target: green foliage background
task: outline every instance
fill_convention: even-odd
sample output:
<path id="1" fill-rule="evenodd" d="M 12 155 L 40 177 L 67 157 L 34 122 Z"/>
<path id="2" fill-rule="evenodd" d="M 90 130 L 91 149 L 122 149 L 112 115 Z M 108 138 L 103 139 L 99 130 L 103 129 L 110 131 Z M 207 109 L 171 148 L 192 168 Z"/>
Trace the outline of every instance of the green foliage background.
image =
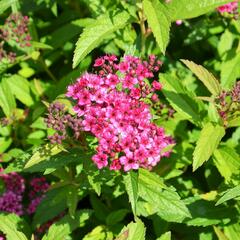
<path id="1" fill-rule="evenodd" d="M 7 173 L 15 171 L 20 173 L 25 177 L 45 175 L 51 183 L 51 187 L 32 218 L 26 216 L 20 217 L 13 214 L 0 213 L 0 230 L 11 240 L 30 239 L 36 227 L 56 216 L 67 208 L 68 213 L 61 219 L 53 224 L 42 239 L 47 240 L 93 239 L 138 240 L 148 239 L 168 240 L 172 239 L 229 240 L 240 239 L 239 199 L 240 149 L 239 145 L 240 133 L 240 117 L 238 112 L 225 126 L 217 113 L 213 100 L 223 90 L 229 90 L 240 77 L 240 21 L 228 16 L 222 16 L 215 9 L 219 6 L 232 1 L 216 0 L 173 0 L 169 2 L 162 0 L 125 1 L 121 0 L 57 0 L 0 0 L 0 26 L 11 12 L 19 12 L 30 17 L 29 27 L 32 39 L 32 46 L 30 50 L 14 49 L 20 54 L 14 64 L 0 63 L 0 117 L 7 117 L 12 124 L 0 128 L 0 163 Z M 48 104 L 56 100 L 64 103 L 71 108 L 71 104 L 65 97 L 66 87 L 85 71 L 90 70 L 93 59 L 106 53 L 119 55 L 132 54 L 145 58 L 150 54 L 155 54 L 164 62 L 159 79 L 164 87 L 161 96 L 162 101 L 171 105 L 176 112 L 169 122 L 156 117 L 155 122 L 165 128 L 167 133 L 173 135 L 176 141 L 171 157 L 161 160 L 160 164 L 151 172 L 141 169 L 137 172 L 123 173 L 97 169 L 91 162 L 92 150 L 85 151 L 78 146 L 74 147 L 49 145 L 47 135 L 53 132 L 45 126 L 43 120 Z M 174 22 L 180 19 L 184 21 L 180 27 Z M 93 139 L 86 139 L 91 143 Z"/>

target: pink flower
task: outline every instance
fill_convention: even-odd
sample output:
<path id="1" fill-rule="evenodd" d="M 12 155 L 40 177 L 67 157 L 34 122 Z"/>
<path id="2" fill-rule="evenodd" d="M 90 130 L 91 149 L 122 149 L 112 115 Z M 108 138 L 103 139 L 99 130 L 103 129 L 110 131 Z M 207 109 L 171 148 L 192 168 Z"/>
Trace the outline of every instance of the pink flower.
<path id="1" fill-rule="evenodd" d="M 176 20 L 176 25 L 178 25 L 178 26 L 182 24 L 184 22 L 181 20 Z"/>
<path id="2" fill-rule="evenodd" d="M 111 164 L 110 166 L 110 170 L 120 170 L 122 166 L 121 165 L 119 159 L 114 159 Z"/>
<path id="3" fill-rule="evenodd" d="M 124 167 L 124 171 L 128 171 L 132 169 L 136 169 L 135 170 L 139 168 L 139 164 L 134 161 L 133 159 L 125 157 L 120 157 L 120 162 Z"/>
<path id="4" fill-rule="evenodd" d="M 152 84 L 153 88 L 156 90 L 161 90 L 162 88 L 162 84 L 158 82 L 155 80 L 154 80 Z"/>
<path id="5" fill-rule="evenodd" d="M 92 159 L 97 165 L 99 169 L 100 169 L 107 166 L 108 164 L 108 160 L 107 162 L 108 156 L 106 154 L 102 153 L 97 153 L 99 154 L 95 154 L 92 158 Z"/>
<path id="6" fill-rule="evenodd" d="M 95 60 L 94 66 L 97 67 L 102 66 L 104 64 L 105 60 L 103 58 L 99 58 Z"/>

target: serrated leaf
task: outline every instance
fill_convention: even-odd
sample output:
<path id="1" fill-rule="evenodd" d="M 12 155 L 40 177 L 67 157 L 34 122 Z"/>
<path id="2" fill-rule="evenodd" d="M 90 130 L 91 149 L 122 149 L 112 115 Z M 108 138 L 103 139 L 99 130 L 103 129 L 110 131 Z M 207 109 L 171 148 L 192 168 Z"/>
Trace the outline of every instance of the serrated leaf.
<path id="1" fill-rule="evenodd" d="M 218 227 L 214 226 L 213 225 L 214 231 L 216 234 L 218 238 L 218 240 L 229 240 L 226 236 Z"/>
<path id="2" fill-rule="evenodd" d="M 98 226 L 96 227 L 90 232 L 81 239 L 84 240 L 112 240 L 113 238 L 113 233 L 109 231 L 106 227 L 102 226 Z"/>
<path id="3" fill-rule="evenodd" d="M 158 238 L 155 240 L 171 240 L 171 232 L 169 232 L 171 231 L 167 232 L 163 234 Z"/>
<path id="4" fill-rule="evenodd" d="M 66 43 L 67 42 L 82 32 L 82 28 L 86 26 L 92 22 L 94 20 L 92 19 L 86 18 L 82 18 L 75 20 L 66 24 L 62 26 L 57 28 L 54 32 L 51 33 L 51 36 L 46 43 L 51 46 L 54 46 L 54 49 L 63 47 Z"/>
<path id="5" fill-rule="evenodd" d="M 88 180 L 88 181 L 91 186 L 97 194 L 99 197 L 101 193 L 101 183 L 96 181 L 95 178 L 95 176 L 89 175 L 87 176 Z"/>
<path id="6" fill-rule="evenodd" d="M 16 103 L 13 95 L 10 88 L 9 87 L 6 81 L 6 79 L 3 79 L 1 83 L 0 81 L 0 106 L 2 109 L 5 115 L 8 117 L 11 115 L 13 111 L 16 107 Z"/>
<path id="7" fill-rule="evenodd" d="M 240 125 L 240 115 L 239 117 L 235 117 L 232 119 L 228 121 L 228 127 L 239 127 Z"/>
<path id="8" fill-rule="evenodd" d="M 198 139 L 196 147 L 193 153 L 193 171 L 194 171 L 210 158 L 220 142 L 222 138 L 225 134 L 225 131 L 223 127 L 218 125 L 215 126 L 211 123 L 207 123 L 203 128 L 201 131 L 199 139 Z"/>
<path id="9" fill-rule="evenodd" d="M 56 145 L 46 144 L 46 145 L 42 147 L 32 155 L 32 156 L 29 160 L 24 167 L 24 169 L 26 169 L 32 167 L 37 164 L 38 164 L 43 161 L 49 158 L 50 157 L 55 155 L 63 151 L 63 147 L 59 146 L 61 145 Z"/>
<path id="10" fill-rule="evenodd" d="M 129 200 L 131 204 L 133 213 L 136 218 L 136 208 L 138 196 L 138 172 L 131 170 L 133 171 L 128 172 L 127 175 L 124 176 L 124 181 L 126 190 L 128 194 Z"/>
<path id="11" fill-rule="evenodd" d="M 27 106 L 31 106 L 34 103 L 30 93 L 30 87 L 29 83 L 25 78 L 18 75 L 12 75 L 12 76 L 6 79 L 8 85 L 11 90 L 11 91 L 17 99 Z"/>
<path id="12" fill-rule="evenodd" d="M 219 95 L 221 91 L 221 88 L 219 83 L 212 73 L 211 73 L 206 69 L 202 66 L 194 63 L 194 62 L 187 60 L 181 59 L 182 62 L 192 71 L 207 88 L 211 93 L 215 96 Z"/>
<path id="13" fill-rule="evenodd" d="M 8 240 L 17 240 L 15 239 L 22 240 L 28 240 L 28 239 L 25 234 L 19 231 L 18 228 L 20 226 L 16 225 L 21 221 L 19 216 L 12 214 L 0 213 L 0 229 L 6 236 Z"/>
<path id="14" fill-rule="evenodd" d="M 165 5 L 172 14 L 171 15 L 171 21 L 175 21 L 179 19 L 185 19 L 194 18 L 207 13 L 214 10 L 218 7 L 222 5 L 233 1 L 231 0 L 191 0 L 193 1 L 185 0 L 171 0 L 170 2 L 166 3 L 165 4 Z"/>
<path id="15" fill-rule="evenodd" d="M 227 190 L 223 196 L 217 201 L 216 205 L 219 205 L 231 199 L 233 199 L 240 196 L 240 186 L 237 186 L 233 188 Z"/>
<path id="16" fill-rule="evenodd" d="M 146 175 L 147 170 L 141 171 L 139 173 L 139 196 L 152 208 L 150 212 L 153 214 L 155 213 L 165 220 L 169 222 L 181 222 L 187 217 L 191 217 L 190 213 L 178 194 L 172 187 L 167 187 L 162 184 L 162 180 L 155 174 L 150 172 Z M 150 178 L 146 177 L 150 175 Z"/>
<path id="17" fill-rule="evenodd" d="M 18 0 L 1 0 L 0 3 L 0 14 L 1 14 L 10 7 L 12 7 L 10 6 L 18 2 Z"/>
<path id="18" fill-rule="evenodd" d="M 240 171 L 240 158 L 236 151 L 235 150 L 229 147 L 220 147 L 214 151 L 214 157 L 213 159 L 216 166 L 221 175 L 227 180 L 225 181 L 231 181 L 231 178 L 233 174 L 238 175 Z"/>
<path id="19" fill-rule="evenodd" d="M 160 81 L 163 85 L 162 93 L 163 91 L 163 93 L 171 104 L 174 109 L 182 116 L 188 119 L 198 126 L 201 126 L 202 122 L 201 117 L 201 113 L 203 106 L 202 107 L 203 103 L 199 100 L 195 98 L 197 97 L 191 92 L 190 92 L 184 87 L 179 79 L 168 74 L 160 74 Z"/>
<path id="20" fill-rule="evenodd" d="M 118 236 L 115 240 L 145 240 L 145 235 L 146 231 L 145 227 L 143 223 L 140 219 L 137 219 L 136 222 L 132 222 L 128 224 L 128 225 L 124 227 Z"/>
<path id="21" fill-rule="evenodd" d="M 44 176 L 45 175 L 49 174 L 62 167 L 65 166 L 70 163 L 77 163 L 81 164 L 83 159 L 89 159 L 90 161 L 91 155 L 91 154 L 78 148 L 72 148 L 62 152 L 62 151 L 56 154 L 52 155 L 46 156 L 46 158 L 38 162 L 35 162 L 32 166 L 26 167 L 24 171 L 29 172 L 44 172 Z"/>
<path id="22" fill-rule="evenodd" d="M 221 84 L 223 88 L 227 89 L 231 89 L 232 85 L 233 86 L 236 81 L 239 76 L 240 78 L 240 52 L 234 52 L 231 50 L 230 50 L 227 55 L 226 60 L 222 63 L 221 68 Z"/>
<path id="23" fill-rule="evenodd" d="M 232 224 L 228 226 L 225 226 L 224 228 L 224 232 L 227 237 L 231 240 L 234 239 L 238 239 L 238 238 L 240 235 L 240 227 L 239 223 L 235 223 L 237 224 Z"/>
<path id="24" fill-rule="evenodd" d="M 83 227 L 88 219 L 89 219 L 92 213 L 92 211 L 83 209 L 76 212 L 73 218 L 68 215 L 65 216 L 60 220 L 56 222 L 52 225 L 51 226 L 48 231 L 43 237 L 42 240 L 46 240 L 65 239 L 71 232 L 80 227 Z"/>
<path id="25" fill-rule="evenodd" d="M 119 29 L 123 28 L 126 24 L 130 17 L 130 16 L 126 11 L 122 11 L 122 12 L 112 15 L 106 14 L 102 16 L 97 19 L 90 25 L 86 27 L 78 40 L 76 44 L 76 47 L 74 52 L 73 63 L 73 68 L 74 68 L 79 64 L 81 60 L 85 57 L 95 48 L 106 38 L 112 33 Z"/>
<path id="26" fill-rule="evenodd" d="M 164 5 L 163 5 L 157 0 L 149 1 L 151 0 L 143 0 L 143 5 L 144 13 L 146 16 L 149 27 L 152 29 L 154 37 L 155 37 L 158 44 L 162 53 L 165 54 L 165 51 L 169 41 L 169 36 L 171 23 L 170 18 L 167 14 L 167 12 L 165 9 Z"/>

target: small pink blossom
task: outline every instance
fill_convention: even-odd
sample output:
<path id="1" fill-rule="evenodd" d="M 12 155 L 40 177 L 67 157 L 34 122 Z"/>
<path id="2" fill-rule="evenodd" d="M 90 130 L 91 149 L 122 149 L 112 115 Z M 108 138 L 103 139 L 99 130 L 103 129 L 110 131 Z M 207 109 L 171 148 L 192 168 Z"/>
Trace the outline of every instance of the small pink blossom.
<path id="1" fill-rule="evenodd" d="M 184 22 L 181 20 L 176 20 L 176 25 L 178 25 L 178 26 L 182 24 Z"/>
<path id="2" fill-rule="evenodd" d="M 156 90 L 161 90 L 162 88 L 162 84 L 159 82 L 155 80 L 154 80 L 152 84 L 153 88 Z"/>
<path id="3" fill-rule="evenodd" d="M 95 60 L 94 67 L 98 67 L 103 65 L 105 62 L 106 61 L 102 58 L 99 58 Z"/>

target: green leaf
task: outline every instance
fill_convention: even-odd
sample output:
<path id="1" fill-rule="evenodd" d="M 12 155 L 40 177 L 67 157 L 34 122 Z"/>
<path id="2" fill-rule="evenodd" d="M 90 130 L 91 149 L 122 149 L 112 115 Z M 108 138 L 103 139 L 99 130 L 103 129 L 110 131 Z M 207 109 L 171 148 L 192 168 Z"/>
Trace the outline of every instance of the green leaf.
<path id="1" fill-rule="evenodd" d="M 28 240 L 28 239 L 25 234 L 24 234 L 18 230 L 20 222 L 21 222 L 20 217 L 14 214 L 10 214 L 0 213 L 0 229 L 6 236 L 8 240 Z"/>
<path id="2" fill-rule="evenodd" d="M 228 121 L 228 127 L 239 127 L 240 125 L 240 116 L 239 116 L 237 117 L 236 117 Z"/>
<path id="3" fill-rule="evenodd" d="M 77 209 L 78 199 L 78 190 L 75 186 L 71 186 L 71 185 L 67 187 L 68 191 L 67 198 L 67 204 L 69 211 L 69 215 L 72 217 L 74 217 L 76 209 Z"/>
<path id="4" fill-rule="evenodd" d="M 237 211 L 234 207 L 218 206 L 216 207 L 214 201 L 204 200 L 202 199 L 198 196 L 194 197 L 192 197 L 185 200 L 185 202 L 192 216 L 192 219 L 187 219 L 183 222 L 185 223 L 189 226 L 200 226 L 204 227 L 212 225 L 221 223 L 222 224 L 228 224 L 232 221 L 236 221 L 237 215 Z"/>
<path id="5" fill-rule="evenodd" d="M 0 180 L 0 197 L 5 191 L 5 183 L 1 177 Z"/>
<path id="6" fill-rule="evenodd" d="M 30 40 L 31 45 L 35 48 L 40 49 L 47 49 L 52 50 L 53 48 L 53 47 L 47 44 L 41 42 L 31 41 Z"/>
<path id="7" fill-rule="evenodd" d="M 107 217 L 110 213 L 110 211 L 108 207 L 101 201 L 100 200 L 100 199 L 96 197 L 96 195 L 91 194 L 90 197 L 90 201 L 92 208 L 93 206 L 95 216 L 99 219 L 99 220 L 104 222 L 106 219 L 106 215 Z"/>
<path id="8" fill-rule="evenodd" d="M 63 151 L 63 147 L 59 146 L 61 145 L 56 145 L 46 144 L 46 145 L 42 147 L 37 151 L 36 151 L 26 164 L 24 168 L 25 169 L 32 167 L 35 165 L 40 163 L 40 162 L 44 161 L 50 157 L 59 153 Z"/>
<path id="9" fill-rule="evenodd" d="M 1 14 L 10 7 L 14 4 L 18 2 L 18 0 L 1 0 L 0 3 L 0 14 Z"/>
<path id="10" fill-rule="evenodd" d="M 180 60 L 192 71 L 207 88 L 212 94 L 216 96 L 220 94 L 221 90 L 220 84 L 219 84 L 218 80 L 214 77 L 212 73 L 211 73 L 206 69 L 202 66 L 194 63 L 194 62 L 187 60 L 182 60 L 184 59 Z"/>
<path id="11" fill-rule="evenodd" d="M 51 46 L 54 46 L 54 49 L 61 48 L 74 37 L 81 33 L 83 27 L 87 26 L 88 24 L 93 22 L 93 20 L 88 18 L 81 18 L 83 19 L 78 19 L 64 25 L 58 28 L 53 32 L 52 31 L 51 36 L 46 43 Z"/>
<path id="12" fill-rule="evenodd" d="M 29 78 L 35 74 L 35 70 L 32 68 L 26 66 L 25 68 L 25 66 L 19 70 L 18 73 L 20 75 L 12 75 L 15 76 L 19 77 L 20 76 L 23 80 L 19 81 L 21 80 L 18 81 L 22 82 L 24 81 L 25 86 L 24 87 L 28 86 L 26 87 L 28 87 L 27 90 L 29 91 L 29 82 L 25 79 L 28 78 Z M 37 57 L 37 54 L 33 54 L 32 52 L 31 57 L 34 58 L 36 57 L 37 59 L 39 55 L 39 52 Z M 28 94 L 29 96 L 27 97 L 32 97 Z M 23 89 L 26 90 L 26 89 L 27 88 Z"/>
<path id="13" fill-rule="evenodd" d="M 94 228 L 91 232 L 84 236 L 85 237 L 81 239 L 83 240 L 112 240 L 113 238 L 113 233 L 109 231 L 106 227 L 102 226 L 98 226 Z"/>
<path id="14" fill-rule="evenodd" d="M 126 190 L 128 194 L 130 203 L 131 203 L 133 213 L 136 218 L 136 205 L 138 197 L 138 172 L 136 171 L 131 170 L 131 171 L 127 173 L 128 174 L 124 176 L 124 181 Z"/>
<path id="15" fill-rule="evenodd" d="M 9 148 L 12 143 L 12 139 L 10 138 L 0 137 L 0 154 L 3 153 Z"/>
<path id="16" fill-rule="evenodd" d="M 73 62 L 73 68 L 75 68 L 80 62 L 83 58 L 101 43 L 104 39 L 109 37 L 109 35 L 119 29 L 123 28 L 126 24 L 130 17 L 128 13 L 124 11 L 121 12 L 114 15 L 112 15 L 106 14 L 102 16 L 95 20 L 92 24 L 85 28 L 79 39 L 78 39 L 74 53 Z"/>
<path id="17" fill-rule="evenodd" d="M 218 125 L 215 126 L 211 123 L 207 123 L 203 128 L 201 131 L 199 139 L 198 139 L 196 147 L 193 153 L 193 171 L 194 171 L 210 158 L 220 142 L 222 138 L 225 134 L 225 131 L 223 127 Z"/>
<path id="18" fill-rule="evenodd" d="M 156 239 L 157 240 L 171 240 L 171 232 L 169 232 L 171 231 L 167 232 L 161 235 L 162 236 Z"/>
<path id="19" fill-rule="evenodd" d="M 64 211 L 67 207 L 66 201 L 66 197 L 68 193 L 68 189 L 64 187 L 60 188 L 56 188 L 58 189 L 49 190 L 46 194 L 45 192 L 45 196 L 40 203 L 37 208 L 33 218 L 33 225 L 34 227 L 38 226 L 57 216 Z"/>
<path id="20" fill-rule="evenodd" d="M 155 213 L 165 220 L 169 222 L 181 222 L 187 217 L 191 217 L 190 213 L 184 203 L 180 198 L 177 192 L 171 187 L 166 187 L 162 182 L 161 178 L 155 174 L 144 170 L 140 169 L 139 174 L 139 178 L 138 182 L 139 184 L 139 196 L 146 202 L 145 206 L 152 208 L 151 215 Z"/>
<path id="21" fill-rule="evenodd" d="M 124 209 L 121 209 L 114 211 L 109 214 L 106 219 L 107 226 L 108 225 L 114 225 L 119 222 L 120 222 L 124 219 L 126 215 L 129 211 L 130 210 Z"/>
<path id="22" fill-rule="evenodd" d="M 231 50 L 234 40 L 234 36 L 230 30 L 231 29 L 226 28 L 226 29 L 222 35 L 221 34 L 220 40 L 218 44 L 218 52 L 220 56 L 221 57 L 225 56 L 224 55 L 227 51 Z"/>
<path id="23" fill-rule="evenodd" d="M 13 111 L 16 107 L 16 103 L 13 95 L 9 86 L 4 78 L 0 84 L 0 105 L 5 115 L 8 117 L 12 114 Z"/>
<path id="24" fill-rule="evenodd" d="M 66 237 L 76 229 L 85 225 L 87 220 L 89 219 L 92 213 L 92 211 L 83 209 L 76 212 L 73 218 L 68 215 L 65 216 L 60 220 L 56 222 L 52 225 L 51 226 L 48 231 L 43 237 L 42 240 L 66 239 Z"/>
<path id="25" fill-rule="evenodd" d="M 146 16 L 149 27 L 152 29 L 154 37 L 155 37 L 158 44 L 162 53 L 165 54 L 165 51 L 169 41 L 169 35 L 171 23 L 170 18 L 167 14 L 167 12 L 164 6 L 157 0 L 152 0 L 154 1 L 148 0 L 143 0 L 143 5 L 144 13 Z"/>
<path id="26" fill-rule="evenodd" d="M 87 175 L 88 181 L 91 186 L 97 194 L 99 197 L 101 194 L 101 183 L 97 181 L 96 180 L 94 175 Z"/>
<path id="27" fill-rule="evenodd" d="M 207 13 L 211 11 L 214 11 L 217 7 L 222 5 L 226 3 L 232 2 L 232 0 L 191 0 L 193 1 L 185 0 L 172 0 L 168 3 L 165 3 L 165 5 L 171 13 L 171 20 L 174 21 L 181 19 L 183 19 L 194 18 Z"/>
<path id="28" fill-rule="evenodd" d="M 171 104 L 174 109 L 185 118 L 188 119 L 200 127 L 202 120 L 200 116 L 201 116 L 202 104 L 201 100 L 196 99 L 196 96 L 191 92 L 190 92 L 184 87 L 179 79 L 170 75 L 171 74 L 160 74 L 160 81 L 163 85 L 163 89 L 162 91 L 163 93 Z"/>
<path id="29" fill-rule="evenodd" d="M 226 236 L 218 227 L 214 226 L 213 225 L 214 231 L 216 234 L 218 238 L 218 240 L 229 240 Z"/>
<path id="30" fill-rule="evenodd" d="M 11 91 L 19 101 L 20 101 L 27 106 L 31 106 L 34 103 L 30 93 L 30 85 L 28 81 L 25 78 L 18 75 L 12 75 L 12 76 L 6 79 L 8 85 L 11 90 Z"/>
<path id="31" fill-rule="evenodd" d="M 229 147 L 220 147 L 214 151 L 214 159 L 213 157 L 214 162 L 220 173 L 226 180 L 227 181 L 231 181 L 231 177 L 235 174 L 236 175 L 238 175 L 240 171 L 240 159 L 239 155 L 235 152 L 235 150 Z"/>
<path id="32" fill-rule="evenodd" d="M 231 89 L 231 88 L 234 84 L 236 81 L 239 76 L 240 78 L 240 53 L 230 50 L 227 55 L 226 60 L 222 63 L 221 68 L 221 84 L 223 88 L 227 89 Z"/>
<path id="33" fill-rule="evenodd" d="M 225 235 L 229 238 L 229 240 L 235 239 L 239 239 L 238 238 L 240 235 L 240 227 L 239 223 L 235 223 L 237 224 L 234 224 L 227 226 L 224 227 L 224 231 Z"/>
<path id="34" fill-rule="evenodd" d="M 237 186 L 233 188 L 227 190 L 223 196 L 217 201 L 216 205 L 219 205 L 231 199 L 233 199 L 240 196 L 240 186 Z"/>
<path id="35" fill-rule="evenodd" d="M 128 224 L 128 225 L 123 228 L 121 232 L 115 240 L 145 240 L 145 237 L 146 229 L 143 223 L 140 219 L 137 219 L 136 222 L 132 222 Z"/>
<path id="36" fill-rule="evenodd" d="M 91 154 L 78 148 L 72 148 L 62 152 L 60 151 L 59 153 L 51 154 L 45 157 L 43 160 L 39 161 L 35 161 L 35 162 L 32 166 L 26 167 L 24 171 L 31 172 L 44 172 L 44 175 L 49 174 L 60 168 L 69 164 L 70 163 L 77 163 L 81 164 L 83 159 L 89 159 L 90 161 L 91 155 Z M 58 151 L 57 148 L 56 151 Z"/>

